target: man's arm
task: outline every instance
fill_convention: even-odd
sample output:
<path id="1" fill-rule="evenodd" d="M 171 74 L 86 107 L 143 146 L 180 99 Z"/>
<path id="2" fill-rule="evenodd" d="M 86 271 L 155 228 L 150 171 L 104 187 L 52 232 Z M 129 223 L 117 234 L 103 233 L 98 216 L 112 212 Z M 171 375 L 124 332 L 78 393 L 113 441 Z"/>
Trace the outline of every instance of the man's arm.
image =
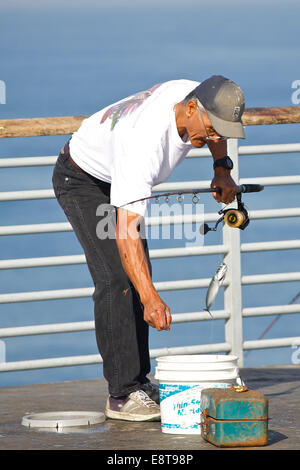
<path id="1" fill-rule="evenodd" d="M 217 193 L 212 193 L 217 202 L 222 202 L 226 204 L 231 203 L 234 199 L 237 193 L 238 188 L 234 181 L 231 177 L 230 170 L 226 169 L 222 167 L 217 167 L 214 171 L 214 177 L 211 183 L 211 188 L 217 187 L 221 187 L 221 194 Z M 212 154 L 214 161 L 215 161 L 227 155 L 227 144 L 226 140 L 222 140 L 218 142 L 211 141 L 207 141 L 207 144 Z"/>
<path id="2" fill-rule="evenodd" d="M 138 292 L 141 301 L 144 306 L 144 320 L 152 327 L 156 328 L 158 331 L 163 330 L 170 330 L 171 316 L 169 307 L 162 301 L 153 284 L 149 270 L 147 260 L 142 242 L 139 235 L 138 228 L 142 218 L 140 215 L 120 208 L 118 212 L 116 234 L 116 240 L 123 266 L 125 271 Z"/>

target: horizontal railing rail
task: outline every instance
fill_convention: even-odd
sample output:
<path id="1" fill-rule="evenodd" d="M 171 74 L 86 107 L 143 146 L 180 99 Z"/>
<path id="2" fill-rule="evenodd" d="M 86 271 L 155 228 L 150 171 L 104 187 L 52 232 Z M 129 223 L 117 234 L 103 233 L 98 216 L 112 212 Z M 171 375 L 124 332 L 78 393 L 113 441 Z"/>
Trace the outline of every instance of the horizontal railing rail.
<path id="1" fill-rule="evenodd" d="M 62 357 L 56 358 L 39 359 L 24 361 L 9 362 L 1 364 L 0 371 L 5 372 L 21 370 L 29 370 L 46 368 L 87 365 L 102 363 L 101 355 L 96 354 L 89 354 L 91 355 Z M 150 357 L 153 358 L 165 355 L 188 354 L 198 354 L 215 353 L 230 352 L 230 343 L 218 343 L 220 344 L 206 345 L 202 345 L 179 347 L 174 347 L 155 349 L 150 350 Z"/>
<path id="2" fill-rule="evenodd" d="M 68 265 L 85 264 L 86 260 L 85 255 L 70 255 L 68 256 L 59 256 L 34 258 L 14 259 L 0 260 L 0 270 L 30 268 L 38 267 L 61 266 Z M 156 259 L 207 255 L 216 254 L 225 254 L 229 249 L 223 245 L 208 245 L 208 246 L 159 249 L 149 250 L 151 259 Z M 300 240 L 281 240 L 283 241 L 245 243 L 241 244 L 241 253 L 287 250 L 291 249 L 292 250 L 300 248 Z"/>
<path id="3" fill-rule="evenodd" d="M 36 224 L 24 225 L 0 226 L 0 236 L 34 234 L 72 231 L 71 225 L 67 222 L 61 222 L 59 223 Z M 300 217 L 300 210 L 299 206 L 294 208 L 273 209 L 259 210 L 251 210 L 250 216 L 252 220 L 265 219 L 272 219 L 292 217 Z M 155 217 L 151 220 L 146 219 L 146 226 L 163 225 L 187 223 L 193 223 L 202 222 L 202 215 L 192 214 L 193 215 L 175 216 L 169 216 Z M 216 221 L 218 217 L 217 214 L 209 213 L 204 215 L 204 220 L 207 222 L 212 222 Z"/>
<path id="4" fill-rule="evenodd" d="M 71 134 L 75 131 L 86 116 L 61 117 L 11 120 L 0 120 L 0 137 L 16 137 Z M 283 107 L 279 108 L 250 108 L 245 111 L 243 119 L 244 125 L 263 125 L 300 123 L 300 107 Z M 92 297 L 93 287 L 80 288 L 0 294 L 0 304 Z M 94 321 L 75 322 L 0 328 L 0 338 L 94 330 Z M 0 363 L 0 372 L 98 363 L 102 361 L 100 355 L 89 355 Z M 83 254 L 74 255 L 0 260 L 0 270 L 23 269 L 38 267 L 49 267 L 85 264 L 86 260 Z M 149 250 L 151 259 L 156 259 L 221 254 L 232 257 L 232 242 L 225 237 L 220 245 L 197 246 Z M 234 344 L 226 326 L 226 342 L 213 344 L 155 349 L 151 350 L 151 357 L 170 354 L 235 353 Z M 71 225 L 67 222 L 0 226 L 0 235 L 4 236 L 64 232 L 72 231 Z M 300 143 L 286 144 L 240 146 L 237 150 L 239 155 L 300 154 Z M 263 242 L 239 243 L 239 252 L 244 253 L 300 249 L 300 239 Z M 300 272 L 245 275 L 239 277 L 240 286 L 300 281 Z M 300 313 L 300 304 L 261 306 L 248 308 L 241 306 L 241 317 L 295 314 Z M 34 157 L 0 158 L 0 168 L 20 168 L 40 166 L 53 166 L 58 156 Z M 300 346 L 300 337 L 292 337 L 241 341 L 242 351 L 267 348 Z M 51 199 L 55 197 L 52 189 L 40 189 L 38 190 L 8 191 L 0 193 L 0 202 Z M 210 279 L 184 279 L 186 280 L 156 282 L 155 287 L 160 291 L 169 291 L 204 288 L 208 287 Z M 276 219 L 300 216 L 300 207 L 251 210 L 250 218 L 254 220 L 265 219 Z M 239 179 L 239 184 L 248 183 L 261 184 L 265 186 L 287 186 L 300 184 L 300 174 L 287 176 Z M 190 214 L 182 216 L 172 216 L 146 217 L 146 226 L 203 222 L 203 215 Z M 162 183 L 153 188 L 154 192 L 193 190 L 209 186 L 211 181 L 189 181 L 183 182 Z M 173 323 L 207 321 L 211 319 L 207 311 L 172 314 Z M 212 311 L 213 319 L 223 319 L 229 325 L 232 320 L 233 311 L 231 305 L 226 302 L 223 310 Z M 194 149 L 188 153 L 188 158 L 205 158 L 211 155 L 208 149 Z M 215 222 L 218 216 L 214 213 L 208 213 L 204 215 L 205 222 Z M 230 281 L 224 282 L 225 290 L 230 287 Z"/>
<path id="5" fill-rule="evenodd" d="M 32 190 L 16 191 L 0 192 L 0 202 L 46 199 L 50 199 L 55 197 L 53 189 L 46 189 L 44 190 Z M 253 184 L 261 184 L 265 186 L 295 185 L 300 183 L 300 175 L 288 175 L 290 176 L 272 177 L 267 177 L 240 179 L 240 184 L 244 184 L 245 182 Z M 168 191 L 180 191 L 206 188 L 210 186 L 210 181 L 192 181 L 192 182 L 161 184 L 153 188 L 153 192 Z"/>
<path id="6" fill-rule="evenodd" d="M 241 146 L 239 148 L 239 155 L 251 155 L 268 154 L 295 153 L 299 153 L 300 149 L 300 143 L 296 143 L 292 144 L 273 144 L 269 145 Z M 30 167 L 39 166 L 53 166 L 56 162 L 57 156 L 39 156 L 33 157 L 0 158 L 0 168 Z M 187 153 L 187 158 L 205 158 L 211 155 L 209 149 L 192 149 Z M 169 186 L 175 183 L 165 183 L 156 186 L 161 190 L 161 186 Z M 176 183 L 180 185 L 184 183 Z"/>
<path id="7" fill-rule="evenodd" d="M 17 292 L 5 294 L 0 294 L 0 304 L 4 304 L 26 302 L 52 300 L 78 298 L 86 298 L 92 296 L 94 288 L 90 287 L 78 288 L 40 291 L 24 292 Z M 287 282 L 295 282 L 300 281 L 300 272 L 289 272 L 285 273 L 278 273 L 241 276 L 241 285 L 269 284 Z M 158 291 L 167 291 L 186 290 L 204 288 L 208 288 L 211 278 L 201 278 L 199 279 L 193 279 L 174 281 L 168 281 L 154 282 L 154 285 Z M 228 287 L 228 282 L 224 281 L 223 285 Z M 0 331 L 0 338 L 1 336 L 1 329 Z"/>

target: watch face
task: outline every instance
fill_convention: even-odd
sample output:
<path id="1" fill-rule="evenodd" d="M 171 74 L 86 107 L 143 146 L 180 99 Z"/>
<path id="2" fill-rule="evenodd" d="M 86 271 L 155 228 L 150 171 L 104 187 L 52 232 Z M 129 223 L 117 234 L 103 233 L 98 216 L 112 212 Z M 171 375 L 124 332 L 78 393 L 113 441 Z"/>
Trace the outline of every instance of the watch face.
<path id="1" fill-rule="evenodd" d="M 228 169 L 232 169 L 233 168 L 233 164 L 232 160 L 228 157 L 226 157 L 226 165 Z"/>

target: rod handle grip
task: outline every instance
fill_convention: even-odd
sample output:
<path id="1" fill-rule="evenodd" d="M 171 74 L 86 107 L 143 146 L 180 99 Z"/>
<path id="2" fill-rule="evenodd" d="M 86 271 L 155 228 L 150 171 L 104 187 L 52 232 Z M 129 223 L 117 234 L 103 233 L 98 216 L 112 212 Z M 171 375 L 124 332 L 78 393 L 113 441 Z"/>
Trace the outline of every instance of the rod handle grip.
<path id="1" fill-rule="evenodd" d="M 259 192 L 263 190 L 264 188 L 264 186 L 259 184 L 242 184 L 244 185 L 240 185 L 239 188 L 240 190 L 237 192 L 244 193 Z"/>

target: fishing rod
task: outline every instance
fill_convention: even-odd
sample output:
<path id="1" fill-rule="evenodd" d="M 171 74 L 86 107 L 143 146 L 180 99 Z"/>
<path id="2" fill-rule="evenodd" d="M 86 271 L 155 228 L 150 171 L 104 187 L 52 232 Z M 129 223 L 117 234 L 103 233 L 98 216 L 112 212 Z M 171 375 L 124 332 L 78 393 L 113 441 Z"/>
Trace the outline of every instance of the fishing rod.
<path id="1" fill-rule="evenodd" d="M 222 220 L 226 225 L 243 230 L 248 226 L 249 222 L 248 213 L 241 199 L 242 193 L 248 193 L 259 192 L 263 190 L 264 186 L 257 184 L 244 184 L 238 186 L 238 188 L 236 197 L 238 206 L 237 209 L 229 208 L 231 209 L 222 209 L 217 213 L 222 216 L 217 221 L 214 227 L 210 228 L 205 222 L 200 228 L 200 232 L 204 235 L 209 231 L 216 231 L 219 224 Z M 217 187 L 213 188 L 200 188 L 192 190 L 175 191 L 158 194 L 135 200 L 120 206 L 121 207 L 139 202 L 144 202 L 147 200 L 155 199 L 158 203 L 160 197 L 164 197 L 167 203 L 169 201 L 169 197 L 176 195 L 179 202 L 183 202 L 183 196 L 187 194 L 193 194 L 192 201 L 195 204 L 199 202 L 198 194 L 216 192 L 221 193 L 221 188 Z"/>
<path id="2" fill-rule="evenodd" d="M 124 204 L 120 207 L 127 205 L 145 201 L 151 199 L 158 199 L 161 197 L 167 197 L 175 195 L 182 196 L 188 194 L 192 194 L 196 196 L 201 193 L 210 193 L 214 192 L 221 193 L 221 188 L 217 187 L 213 188 L 201 188 L 190 190 L 176 191 L 157 194 L 139 199 Z M 238 186 L 237 194 L 243 193 L 258 192 L 263 190 L 264 186 L 257 184 L 244 184 Z M 199 197 L 198 199 L 192 202 L 196 202 L 195 203 L 199 201 Z"/>

